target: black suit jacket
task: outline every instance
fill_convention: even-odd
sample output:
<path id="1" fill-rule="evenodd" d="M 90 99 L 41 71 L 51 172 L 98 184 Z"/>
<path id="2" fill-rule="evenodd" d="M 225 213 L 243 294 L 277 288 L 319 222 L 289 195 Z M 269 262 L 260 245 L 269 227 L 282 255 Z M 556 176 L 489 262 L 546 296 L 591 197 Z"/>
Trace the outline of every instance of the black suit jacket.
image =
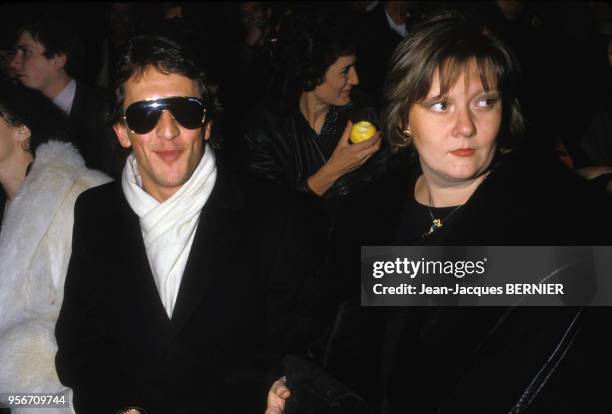
<path id="1" fill-rule="evenodd" d="M 365 398 L 376 411 L 385 400 L 385 413 L 508 413 L 608 412 L 612 405 L 608 381 L 603 380 L 612 369 L 612 338 L 603 331 L 612 318 L 611 308 L 597 307 L 397 307 L 377 308 L 359 307 L 360 291 L 354 284 L 352 290 L 345 289 L 347 304 L 338 315 L 326 354 L 327 370 Z M 372 219 L 357 229 L 354 223 L 360 210 L 345 214 L 337 224 L 333 269 L 345 274 L 335 282 L 345 286 L 351 275 L 361 274 L 361 264 L 352 258 L 359 257 L 361 246 L 403 245 L 476 246 L 501 245 L 610 245 L 612 240 L 612 200 L 608 194 L 591 189 L 586 182 L 556 161 L 549 160 L 525 148 L 500 157 L 500 162 L 470 198 L 443 227 L 424 239 L 415 240 L 412 234 L 407 235 L 402 231 L 420 227 L 416 223 L 424 219 L 421 232 L 432 222 L 418 211 L 413 196 L 415 179 L 421 173 L 407 168 L 393 172 L 379 182 L 386 184 L 363 196 L 363 203 L 377 199 L 366 211 Z M 583 284 L 591 283 L 586 272 Z M 412 226 L 402 225 L 410 220 Z"/>
<path id="2" fill-rule="evenodd" d="M 267 101 L 253 112 L 245 137 L 247 172 L 253 176 L 266 182 L 289 186 L 307 194 L 311 193 L 306 183 L 307 179 L 322 167 L 331 155 L 341 136 L 349 119 L 360 116 L 364 117 L 370 113 L 372 117 L 371 122 L 376 123 L 376 109 L 369 104 L 367 97 L 360 94 L 354 94 L 352 103 L 344 107 L 334 107 L 329 110 L 322 133 L 316 137 L 296 104 L 286 107 L 276 101 Z M 340 213 L 354 194 L 364 189 L 381 177 L 386 172 L 389 155 L 389 148 L 384 142 L 379 151 L 375 154 L 362 166 L 338 178 L 322 197 L 311 197 L 315 205 L 319 204 L 333 216 Z"/>
<path id="3" fill-rule="evenodd" d="M 117 176 L 117 165 L 115 153 L 115 136 L 111 126 L 107 119 L 112 103 L 111 93 L 103 89 L 91 87 L 77 81 L 76 91 L 69 119 L 74 137 L 73 142 L 83 157 L 88 167 L 100 170 L 112 176 Z"/>
<path id="4" fill-rule="evenodd" d="M 360 18 L 359 27 L 367 28 L 357 33 L 357 54 L 358 58 L 357 67 L 360 83 L 360 88 L 378 101 L 380 101 L 388 64 L 394 50 L 403 38 L 390 27 L 385 12 L 385 6 L 384 2 L 380 2 L 374 9 Z"/>
<path id="5" fill-rule="evenodd" d="M 149 267 L 138 218 L 128 205 L 118 181 L 84 192 L 76 202 L 73 249 L 65 286 L 65 297 L 56 327 L 58 350 L 56 363 L 60 381 L 74 390 L 74 405 L 78 413 L 112 413 L 126 406 L 142 407 L 149 413 L 263 413 L 267 390 L 279 373 L 280 357 L 285 352 L 302 352 L 314 290 L 311 275 L 315 261 L 311 254 L 308 219 L 285 198 L 260 185 L 243 183 L 220 168 L 214 189 L 202 211 L 171 319 L 166 314 Z"/>

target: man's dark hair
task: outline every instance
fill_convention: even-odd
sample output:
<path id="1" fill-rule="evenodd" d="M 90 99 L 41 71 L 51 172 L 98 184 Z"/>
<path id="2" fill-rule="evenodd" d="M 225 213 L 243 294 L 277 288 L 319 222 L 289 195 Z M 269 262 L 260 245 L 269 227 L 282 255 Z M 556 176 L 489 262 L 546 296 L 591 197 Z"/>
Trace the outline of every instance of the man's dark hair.
<path id="1" fill-rule="evenodd" d="M 7 81 L 0 81 L 0 115 L 10 126 L 27 126 L 31 131 L 30 144 L 30 151 L 35 156 L 36 149 L 42 144 L 50 140 L 70 141 L 69 124 L 63 112 L 45 96 L 38 91 L 20 85 L 16 85 Z"/>
<path id="2" fill-rule="evenodd" d="M 327 70 L 339 57 L 355 54 L 355 43 L 347 29 L 346 25 L 326 16 L 309 13 L 289 15 L 282 23 L 278 38 L 278 45 L 275 51 L 275 61 L 278 71 L 278 87 L 283 95 L 295 99 L 303 92 L 310 92 L 325 81 L 324 77 Z"/>
<path id="3" fill-rule="evenodd" d="M 125 96 L 124 85 L 130 78 L 142 76 L 146 70 L 152 67 L 164 74 L 176 74 L 184 76 L 197 82 L 202 100 L 206 109 L 206 123 L 213 121 L 219 112 L 219 108 L 215 94 L 207 82 L 206 75 L 199 62 L 197 55 L 185 45 L 180 44 L 165 37 L 153 35 L 139 36 L 130 39 L 121 54 L 116 66 L 116 71 L 114 75 L 114 82 L 115 100 L 113 112 L 111 118 L 112 123 L 119 123 L 124 113 L 123 105 Z M 211 142 L 215 142 L 213 133 L 211 137 Z"/>
<path id="4" fill-rule="evenodd" d="M 64 68 L 68 76 L 77 80 L 81 78 L 84 52 L 84 45 L 77 33 L 72 30 L 69 25 L 54 21 L 46 21 L 31 24 L 21 27 L 17 32 L 17 37 L 26 32 L 32 36 L 33 40 L 42 45 L 45 49 L 44 56 L 49 59 L 58 54 L 66 54 L 66 63 Z"/>

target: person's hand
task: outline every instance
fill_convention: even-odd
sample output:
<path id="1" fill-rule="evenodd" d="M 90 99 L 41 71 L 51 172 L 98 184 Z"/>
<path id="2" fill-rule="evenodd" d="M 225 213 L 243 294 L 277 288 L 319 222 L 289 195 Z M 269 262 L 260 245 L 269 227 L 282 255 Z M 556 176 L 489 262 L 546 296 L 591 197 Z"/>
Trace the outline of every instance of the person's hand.
<path id="1" fill-rule="evenodd" d="M 291 393 L 287 386 L 285 377 L 282 377 L 273 383 L 269 391 L 267 398 L 267 406 L 265 414 L 283 414 L 285 407 L 285 401 L 290 397 Z"/>
<path id="2" fill-rule="evenodd" d="M 612 173 L 612 167 L 606 166 L 590 166 L 592 167 L 587 167 L 575 170 L 576 172 L 584 177 L 588 180 L 594 179 L 601 175 Z"/>
<path id="3" fill-rule="evenodd" d="M 352 122 L 348 121 L 342 136 L 339 141 L 330 158 L 325 164 L 328 169 L 338 175 L 338 178 L 343 175 L 356 169 L 363 165 L 370 157 L 380 149 L 381 141 L 380 133 L 378 131 L 372 138 L 357 144 L 351 144 L 349 139 L 352 126 Z"/>
<path id="4" fill-rule="evenodd" d="M 323 166 L 312 176 L 306 181 L 311 190 L 320 196 L 324 194 L 340 177 L 360 167 L 381 148 L 381 137 L 378 131 L 372 138 L 357 144 L 350 144 L 349 140 L 352 122 L 348 121 L 344 131 L 338 143 L 331 156 Z"/>

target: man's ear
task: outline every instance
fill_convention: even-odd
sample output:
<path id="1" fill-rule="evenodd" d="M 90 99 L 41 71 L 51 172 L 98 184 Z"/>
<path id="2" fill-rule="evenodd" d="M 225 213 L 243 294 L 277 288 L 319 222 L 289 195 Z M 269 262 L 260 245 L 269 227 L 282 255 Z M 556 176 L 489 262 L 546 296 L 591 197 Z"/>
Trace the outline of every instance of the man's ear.
<path id="1" fill-rule="evenodd" d="M 61 69 L 64 68 L 67 62 L 67 54 L 63 53 L 60 52 L 53 56 L 54 64 L 54 65 L 57 69 Z"/>
<path id="2" fill-rule="evenodd" d="M 127 148 L 131 147 L 131 142 L 129 138 L 126 126 L 121 122 L 120 122 L 113 124 L 113 129 L 117 137 L 119 142 L 122 147 Z"/>
<path id="3" fill-rule="evenodd" d="M 211 122 L 207 122 L 204 128 L 204 140 L 207 141 L 210 139 L 212 126 L 212 120 Z"/>

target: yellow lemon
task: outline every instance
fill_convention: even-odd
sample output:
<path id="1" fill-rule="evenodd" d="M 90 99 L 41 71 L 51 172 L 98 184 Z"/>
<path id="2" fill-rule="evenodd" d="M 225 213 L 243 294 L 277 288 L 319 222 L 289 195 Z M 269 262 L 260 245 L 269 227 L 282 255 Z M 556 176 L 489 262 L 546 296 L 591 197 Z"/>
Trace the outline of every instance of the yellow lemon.
<path id="1" fill-rule="evenodd" d="M 356 144 L 367 140 L 373 137 L 377 131 L 375 126 L 371 123 L 367 121 L 361 121 L 354 124 L 351 129 L 350 136 L 350 141 Z"/>

